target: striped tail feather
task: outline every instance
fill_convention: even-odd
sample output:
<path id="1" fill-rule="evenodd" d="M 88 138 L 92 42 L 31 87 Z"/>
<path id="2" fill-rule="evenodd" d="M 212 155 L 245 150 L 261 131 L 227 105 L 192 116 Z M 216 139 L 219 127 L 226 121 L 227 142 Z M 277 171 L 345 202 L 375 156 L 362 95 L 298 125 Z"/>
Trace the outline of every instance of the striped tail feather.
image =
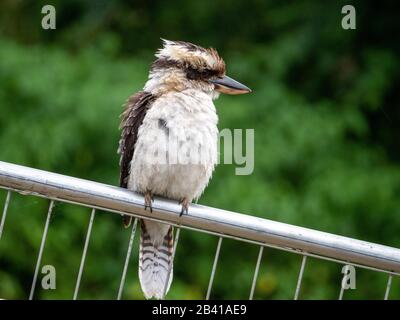
<path id="1" fill-rule="evenodd" d="M 139 256 L 139 278 L 142 290 L 147 300 L 153 298 L 160 299 L 164 299 L 164 290 L 167 294 L 171 284 L 173 276 L 172 256 L 173 248 L 173 227 L 165 224 L 146 220 L 145 222 L 141 219 L 141 234 Z M 166 290 L 165 288 L 168 277 L 168 284 Z"/>

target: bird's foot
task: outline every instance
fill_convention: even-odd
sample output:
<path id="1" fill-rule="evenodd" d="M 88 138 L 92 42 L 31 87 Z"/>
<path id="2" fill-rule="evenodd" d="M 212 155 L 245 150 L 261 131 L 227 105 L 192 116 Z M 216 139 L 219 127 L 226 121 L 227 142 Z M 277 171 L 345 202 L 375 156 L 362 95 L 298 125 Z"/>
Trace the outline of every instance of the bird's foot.
<path id="1" fill-rule="evenodd" d="M 181 211 L 179 216 L 181 217 L 184 213 L 188 214 L 188 210 L 190 202 L 186 197 L 178 203 L 182 205 Z"/>
<path id="2" fill-rule="evenodd" d="M 128 228 L 130 226 L 132 219 L 132 217 L 128 215 L 123 215 L 123 223 L 125 228 Z"/>
<path id="3" fill-rule="evenodd" d="M 151 191 L 147 190 L 144 196 L 145 202 L 145 208 L 143 209 L 147 210 L 147 208 L 149 208 L 151 213 L 152 213 L 152 203 L 154 200 L 153 196 L 152 195 Z"/>

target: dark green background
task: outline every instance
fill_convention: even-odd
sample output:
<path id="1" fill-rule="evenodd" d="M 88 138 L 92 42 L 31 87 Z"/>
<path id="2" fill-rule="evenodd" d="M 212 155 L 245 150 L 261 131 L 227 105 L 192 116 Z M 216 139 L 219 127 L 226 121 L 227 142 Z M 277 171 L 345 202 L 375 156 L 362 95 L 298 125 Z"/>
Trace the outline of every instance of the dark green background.
<path id="1" fill-rule="evenodd" d="M 143 87 L 155 50 L 161 46 L 160 38 L 188 41 L 217 48 L 226 61 L 229 75 L 253 88 L 252 95 L 231 97 L 222 95 L 216 104 L 220 119 L 219 128 L 255 128 L 255 170 L 251 176 L 235 176 L 233 165 L 220 165 L 199 203 L 393 246 L 400 246 L 400 139 L 399 42 L 400 26 L 395 1 L 352 1 L 357 13 L 357 30 L 342 30 L 341 25 L 343 1 L 105 1 L 29 1 L 1 0 L 0 8 L 0 160 L 116 185 L 119 173 L 117 149 L 119 116 L 122 104 L 129 95 Z M 14 193 L 0 246 L 0 297 L 10 299 L 28 297 L 48 204 L 46 200 Z M 123 229 L 119 215 L 99 213 L 95 220 L 79 298 L 116 298 L 129 232 Z M 37 290 L 38 298 L 72 298 L 90 210 L 66 204 L 57 204 L 50 227 L 42 264 L 55 265 L 57 272 L 57 289 L 52 291 Z M 217 241 L 216 237 L 183 230 L 175 261 L 175 279 L 168 298 L 204 298 Z M 227 239 L 222 245 L 220 263 L 217 270 L 212 298 L 248 298 L 258 247 Z M 293 297 L 301 256 L 266 248 L 254 297 L 260 299 L 284 299 Z M 306 266 L 301 298 L 308 299 L 337 298 L 340 290 L 341 265 L 311 258 Z M 357 290 L 345 292 L 345 298 L 381 299 L 384 294 L 387 277 L 383 274 L 357 269 Z M 136 241 L 123 298 L 136 299 L 142 297 L 137 277 L 137 243 Z M 57 11 L 57 30 L 41 30 L 42 4 L 53 4 Z M 400 298 L 400 281 L 395 277 L 390 298 Z M 0 190 L 1 205 L 6 193 Z"/>

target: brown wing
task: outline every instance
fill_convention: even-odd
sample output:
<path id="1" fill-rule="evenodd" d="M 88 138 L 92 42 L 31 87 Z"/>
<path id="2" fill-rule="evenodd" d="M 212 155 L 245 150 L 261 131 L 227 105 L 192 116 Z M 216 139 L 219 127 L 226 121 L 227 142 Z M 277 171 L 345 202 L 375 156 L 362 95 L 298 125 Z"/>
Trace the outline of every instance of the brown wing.
<path id="1" fill-rule="evenodd" d="M 127 188 L 130 170 L 130 164 L 132 160 L 135 146 L 138 136 L 138 131 L 143 121 L 147 111 L 151 105 L 155 98 L 151 93 L 145 92 L 139 92 L 129 98 L 126 104 L 125 109 L 121 116 L 122 118 L 120 129 L 122 129 L 118 152 L 120 155 L 120 187 Z M 131 216 L 124 215 L 123 218 L 124 226 L 128 228 L 132 220 Z"/>
<path id="2" fill-rule="evenodd" d="M 138 136 L 138 130 L 142 123 L 148 109 L 155 98 L 151 93 L 145 92 L 139 92 L 129 98 L 126 104 L 125 109 L 121 116 L 122 118 L 120 127 L 121 131 L 121 140 L 120 138 L 118 153 L 120 153 L 120 186 L 127 189 L 128 177 L 129 179 L 130 164 L 132 160 L 135 146 Z"/>

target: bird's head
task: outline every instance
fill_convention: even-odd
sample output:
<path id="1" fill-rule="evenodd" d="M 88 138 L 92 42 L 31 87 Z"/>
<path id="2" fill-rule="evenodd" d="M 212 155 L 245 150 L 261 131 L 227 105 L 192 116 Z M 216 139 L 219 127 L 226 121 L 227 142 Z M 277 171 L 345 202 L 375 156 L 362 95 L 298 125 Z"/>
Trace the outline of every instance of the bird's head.
<path id="1" fill-rule="evenodd" d="M 225 61 L 218 55 L 216 50 L 212 48 L 204 48 L 187 42 L 177 41 L 163 40 L 163 48 L 159 49 L 156 54 L 157 59 L 152 63 L 148 82 L 146 83 L 145 90 L 156 94 L 160 94 L 171 91 L 181 91 L 189 89 L 200 90 L 211 95 L 215 99 L 219 92 L 230 94 L 242 94 L 252 92 L 249 88 L 226 75 Z"/>

